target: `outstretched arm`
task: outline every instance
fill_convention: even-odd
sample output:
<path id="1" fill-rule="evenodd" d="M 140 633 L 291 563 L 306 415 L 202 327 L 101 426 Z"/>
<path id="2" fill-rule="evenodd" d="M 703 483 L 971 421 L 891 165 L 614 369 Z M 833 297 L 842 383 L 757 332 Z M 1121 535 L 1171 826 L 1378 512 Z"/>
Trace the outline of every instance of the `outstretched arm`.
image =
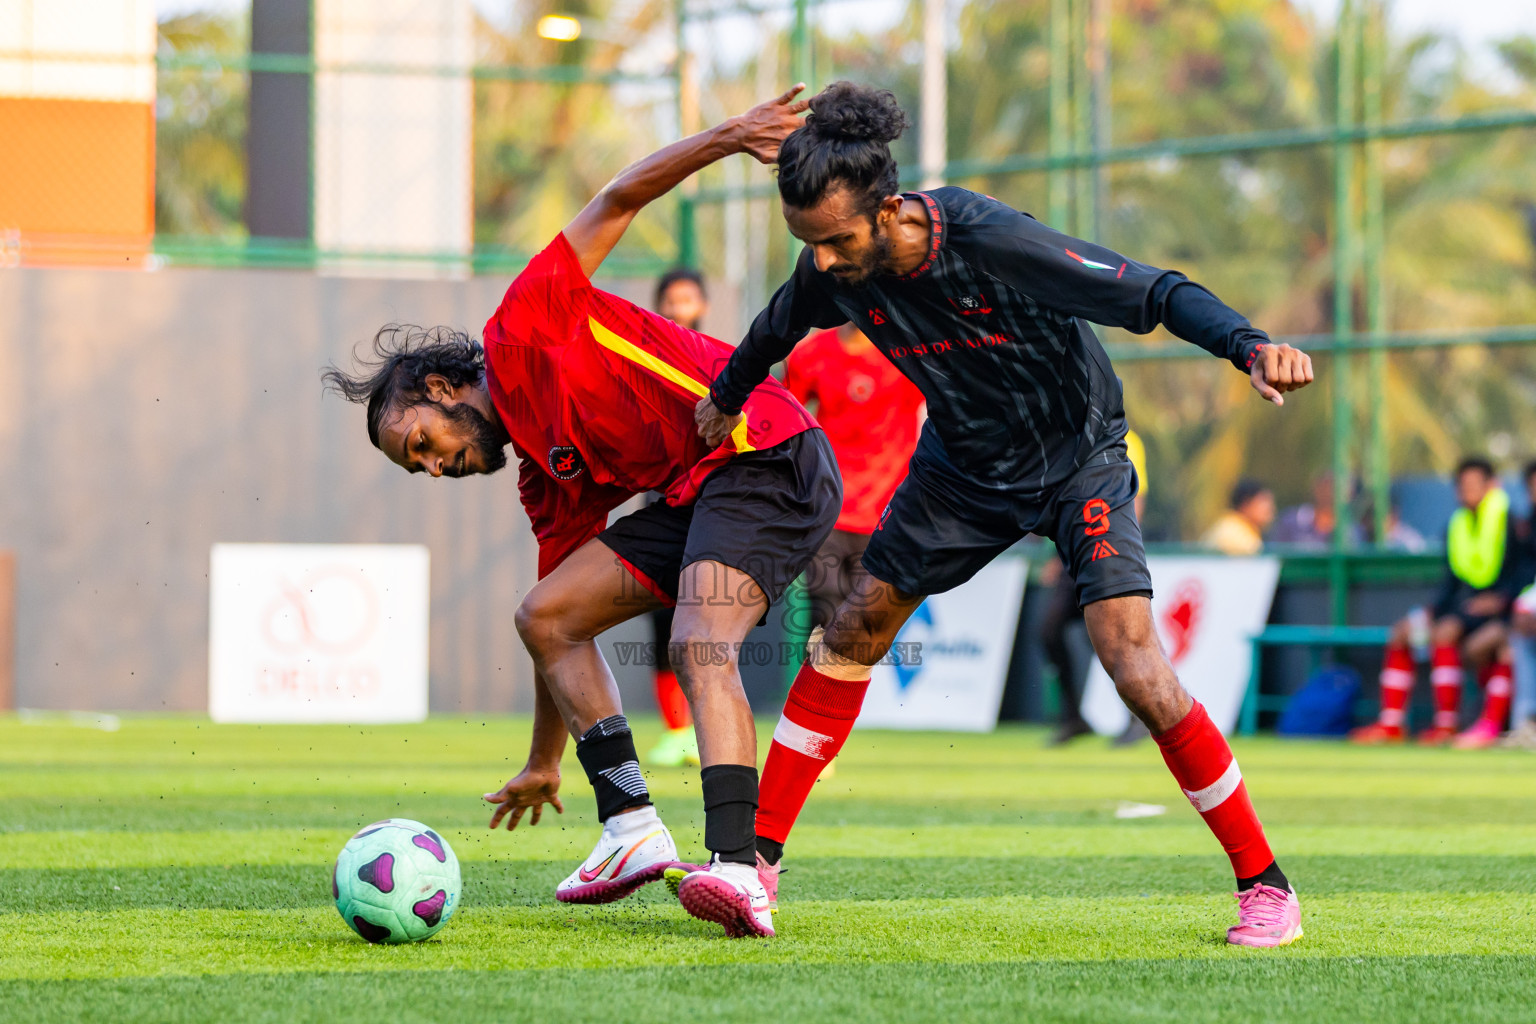
<path id="1" fill-rule="evenodd" d="M 952 242 L 971 264 L 1050 308 L 1096 323 L 1146 334 L 1160 323 L 1173 334 L 1227 360 L 1250 376 L 1252 386 L 1265 400 L 1283 406 L 1283 393 L 1306 386 L 1313 378 L 1310 358 L 1299 350 L 1275 342 L 1207 290 L 1177 272 L 1143 264 L 1091 242 L 1065 235 L 999 202 L 978 196 L 970 199 L 965 218 L 952 225 Z"/>
<path id="2" fill-rule="evenodd" d="M 674 143 L 627 167 L 599 192 L 564 230 L 565 237 L 576 253 L 584 273 L 590 277 L 608 255 L 641 208 L 671 190 L 691 174 L 727 156 L 746 152 L 764 164 L 775 162 L 781 142 L 802 123 L 798 115 L 808 108 L 808 102 L 793 99 L 806 87 L 801 82 L 780 96 L 707 130 Z"/>

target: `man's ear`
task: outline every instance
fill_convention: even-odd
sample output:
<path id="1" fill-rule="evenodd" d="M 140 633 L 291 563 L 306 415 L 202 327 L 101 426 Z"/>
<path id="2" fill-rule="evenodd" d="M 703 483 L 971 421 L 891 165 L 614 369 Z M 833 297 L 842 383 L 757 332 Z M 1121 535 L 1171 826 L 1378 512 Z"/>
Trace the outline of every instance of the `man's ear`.
<path id="1" fill-rule="evenodd" d="M 447 400 L 456 400 L 456 389 L 452 387 L 447 378 L 443 374 L 431 373 L 424 378 L 424 389 L 426 397 L 430 402 L 441 403 Z"/>
<path id="2" fill-rule="evenodd" d="M 877 220 L 884 225 L 888 226 L 894 223 L 899 214 L 904 201 L 901 195 L 893 195 L 885 198 L 881 201 L 877 215 Z"/>

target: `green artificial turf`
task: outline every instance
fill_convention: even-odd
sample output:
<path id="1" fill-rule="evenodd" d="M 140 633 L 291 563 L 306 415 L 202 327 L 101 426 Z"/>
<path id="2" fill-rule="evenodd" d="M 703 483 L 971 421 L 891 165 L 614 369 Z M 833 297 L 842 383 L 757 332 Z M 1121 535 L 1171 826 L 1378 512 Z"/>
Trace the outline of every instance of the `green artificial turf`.
<path id="1" fill-rule="evenodd" d="M 1338 744 L 1246 740 L 1234 745 L 1274 846 L 1302 897 L 1306 937 L 1284 951 L 1237 950 L 1221 941 L 1236 912 L 1225 858 L 1171 781 L 1152 745 L 1113 751 L 1096 739 L 1047 751 L 1040 731 L 1007 729 L 991 735 L 856 733 L 831 780 L 820 784 L 788 848 L 776 940 L 730 941 L 682 912 L 658 885 L 612 907 L 570 908 L 554 903 L 551 889 L 590 848 L 597 830 L 589 791 L 574 760 L 567 764 L 566 813 L 511 833 L 488 833 L 481 795 L 517 770 L 526 741 L 527 720 L 437 720 L 415 727 L 231 727 L 193 719 L 124 719 L 118 732 L 0 718 L 0 1018 L 33 1021 L 610 1021 L 777 1020 L 896 1021 L 1519 1020 L 1536 1018 L 1536 758 L 1522 752 L 1352 749 Z M 329 860 L 354 829 L 386 815 L 419 818 L 449 837 L 464 866 L 461 912 L 432 942 L 372 948 L 350 933 L 329 903 Z M 696 771 L 650 771 L 656 801 L 687 856 L 702 856 Z M 1122 802 L 1165 805 L 1162 816 L 1117 819 Z M 643 751 L 657 723 L 638 722 Z"/>

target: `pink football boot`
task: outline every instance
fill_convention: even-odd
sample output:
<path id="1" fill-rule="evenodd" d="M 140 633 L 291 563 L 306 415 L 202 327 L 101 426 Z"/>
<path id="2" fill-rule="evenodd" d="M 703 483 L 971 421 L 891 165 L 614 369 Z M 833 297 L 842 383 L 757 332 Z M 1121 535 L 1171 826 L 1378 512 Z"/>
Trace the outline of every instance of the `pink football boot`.
<path id="1" fill-rule="evenodd" d="M 1269 948 L 1287 945 L 1303 936 L 1300 918 L 1299 901 L 1295 893 L 1258 883 L 1250 889 L 1236 894 L 1239 904 L 1239 924 L 1227 930 L 1227 942 L 1237 945 Z"/>
<path id="2" fill-rule="evenodd" d="M 1498 742 L 1501 730 L 1498 724 L 1485 718 L 1479 718 L 1471 727 L 1455 737 L 1452 745 L 1457 749 L 1481 749 L 1493 746 Z"/>
<path id="3" fill-rule="evenodd" d="M 754 866 L 715 859 L 707 869 L 689 873 L 683 878 L 678 891 L 679 903 L 694 917 L 722 925 L 728 937 L 772 937 L 775 933 L 766 890 Z"/>

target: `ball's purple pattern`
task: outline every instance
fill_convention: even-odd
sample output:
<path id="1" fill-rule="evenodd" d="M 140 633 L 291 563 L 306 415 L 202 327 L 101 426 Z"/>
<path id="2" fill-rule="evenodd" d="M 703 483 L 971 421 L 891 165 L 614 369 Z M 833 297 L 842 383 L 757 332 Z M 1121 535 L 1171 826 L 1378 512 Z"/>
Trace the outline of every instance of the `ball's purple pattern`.
<path id="1" fill-rule="evenodd" d="M 441 863 L 446 862 L 446 856 L 441 845 L 439 837 L 430 831 L 425 834 L 418 834 L 412 838 L 412 844 L 430 853 Z"/>
<path id="2" fill-rule="evenodd" d="M 413 905 L 413 913 L 430 927 L 438 924 L 447 898 L 446 892 L 440 889 L 432 896 Z"/>
<path id="3" fill-rule="evenodd" d="M 391 936 L 391 930 L 386 926 L 377 925 L 356 914 L 352 920 L 353 925 L 357 932 L 370 943 L 379 943 L 388 940 Z"/>
<path id="4" fill-rule="evenodd" d="M 389 819 L 368 824 L 358 831 L 339 854 L 332 873 L 332 892 L 341 915 L 357 934 L 370 943 L 395 943 L 425 940 L 438 932 L 455 914 L 462 885 L 458 861 L 446 838 L 415 820 Z"/>
<path id="5" fill-rule="evenodd" d="M 389 893 L 394 889 L 393 872 L 394 856 L 386 852 L 358 868 L 357 875 L 360 881 L 370 884 L 383 893 Z"/>

